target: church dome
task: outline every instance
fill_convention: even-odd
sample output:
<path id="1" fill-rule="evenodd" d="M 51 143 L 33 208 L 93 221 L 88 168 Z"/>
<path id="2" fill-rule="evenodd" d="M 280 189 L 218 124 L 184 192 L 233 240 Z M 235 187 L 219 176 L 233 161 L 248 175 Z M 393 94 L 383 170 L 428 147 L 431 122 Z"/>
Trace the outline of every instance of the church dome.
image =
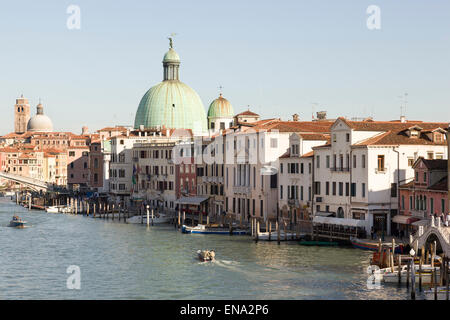
<path id="1" fill-rule="evenodd" d="M 233 108 L 231 104 L 227 99 L 223 98 L 222 94 L 220 94 L 219 98 L 215 99 L 210 105 L 208 111 L 208 118 L 212 117 L 221 118 L 230 118 L 234 117 L 234 112 Z"/>
<path id="2" fill-rule="evenodd" d="M 136 114 L 134 126 L 137 130 L 142 125 L 146 128 L 154 128 L 158 126 L 173 129 L 191 129 L 193 133 L 200 134 L 207 131 L 207 125 L 205 108 L 198 94 L 191 88 L 179 80 L 179 70 L 180 60 L 178 55 L 171 47 L 165 55 L 163 60 L 164 72 L 164 77 L 162 82 L 151 88 L 145 93 L 140 102 Z"/>
<path id="3" fill-rule="evenodd" d="M 53 130 L 53 125 L 51 119 L 43 113 L 43 106 L 40 102 L 37 106 L 37 114 L 30 118 L 27 124 L 27 131 L 34 132 L 52 132 Z"/>

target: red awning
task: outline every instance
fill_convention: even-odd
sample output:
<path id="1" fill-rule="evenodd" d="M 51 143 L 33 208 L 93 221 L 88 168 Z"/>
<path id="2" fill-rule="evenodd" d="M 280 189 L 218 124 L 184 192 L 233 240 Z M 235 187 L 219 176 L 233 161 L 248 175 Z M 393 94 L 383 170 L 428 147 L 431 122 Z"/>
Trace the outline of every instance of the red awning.
<path id="1" fill-rule="evenodd" d="M 410 224 L 415 221 L 420 220 L 419 218 L 403 215 L 397 215 L 392 218 L 392 222 L 402 224 Z"/>

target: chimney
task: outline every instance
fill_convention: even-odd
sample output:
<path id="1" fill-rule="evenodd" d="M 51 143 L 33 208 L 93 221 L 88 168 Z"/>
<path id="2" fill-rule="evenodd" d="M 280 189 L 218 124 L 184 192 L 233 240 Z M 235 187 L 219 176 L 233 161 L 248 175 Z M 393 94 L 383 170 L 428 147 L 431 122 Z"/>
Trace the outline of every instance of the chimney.
<path id="1" fill-rule="evenodd" d="M 327 112 L 325 111 L 320 111 L 316 113 L 318 121 L 319 120 L 326 120 Z"/>
<path id="2" fill-rule="evenodd" d="M 294 114 L 293 116 L 292 114 L 293 121 L 299 121 L 299 115 L 298 114 Z"/>
<path id="3" fill-rule="evenodd" d="M 130 134 L 130 130 L 128 129 L 127 129 L 126 135 L 128 138 Z"/>
<path id="4" fill-rule="evenodd" d="M 82 135 L 88 135 L 89 133 L 88 127 L 87 126 L 83 126 L 82 129 Z"/>
<path id="5" fill-rule="evenodd" d="M 402 123 L 406 123 L 406 117 L 402 115 L 400 118 L 400 122 Z"/>

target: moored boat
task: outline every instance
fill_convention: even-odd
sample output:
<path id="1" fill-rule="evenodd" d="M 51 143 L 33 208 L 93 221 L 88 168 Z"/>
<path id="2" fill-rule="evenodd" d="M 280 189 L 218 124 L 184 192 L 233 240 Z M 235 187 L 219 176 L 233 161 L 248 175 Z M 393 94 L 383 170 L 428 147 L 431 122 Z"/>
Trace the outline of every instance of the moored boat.
<path id="1" fill-rule="evenodd" d="M 246 235 L 248 231 L 244 230 L 237 229 L 233 229 L 230 231 L 229 229 L 213 228 L 207 228 L 206 225 L 205 225 L 200 224 L 195 227 L 188 227 L 190 226 L 183 225 L 181 229 L 182 233 L 203 234 L 212 234 L 231 235 L 229 234 L 236 235 Z"/>
<path id="2" fill-rule="evenodd" d="M 151 215 L 149 219 L 150 225 L 153 221 L 153 224 L 158 224 L 169 223 L 171 218 L 167 215 L 163 214 L 158 214 L 160 215 L 154 215 L 153 219 L 152 217 L 151 219 Z M 138 215 L 126 219 L 127 223 L 134 224 L 145 224 L 147 223 L 147 219 L 146 215 L 142 216 Z"/>
<path id="3" fill-rule="evenodd" d="M 379 244 L 374 242 L 366 241 L 357 238 L 351 237 L 350 240 L 354 248 L 362 249 L 363 250 L 378 251 L 379 249 Z M 397 244 L 399 245 L 395 245 L 395 253 L 399 254 L 403 253 L 404 249 L 402 244 Z M 384 243 L 382 244 L 385 249 L 393 248 L 391 243 Z"/>
<path id="4" fill-rule="evenodd" d="M 450 290 L 447 290 L 447 288 L 443 286 L 440 286 L 436 288 L 436 296 L 437 300 L 447 300 L 447 298 L 448 296 L 450 300 Z M 424 291 L 426 301 L 427 300 L 434 300 L 435 298 L 435 289 L 433 288 Z"/>

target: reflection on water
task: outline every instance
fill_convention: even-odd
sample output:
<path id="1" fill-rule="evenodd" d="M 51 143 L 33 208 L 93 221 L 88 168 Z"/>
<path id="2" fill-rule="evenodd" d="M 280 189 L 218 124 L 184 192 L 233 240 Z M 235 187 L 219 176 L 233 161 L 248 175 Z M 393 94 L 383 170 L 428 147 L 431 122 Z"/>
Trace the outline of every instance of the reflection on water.
<path id="1" fill-rule="evenodd" d="M 394 285 L 380 290 L 369 290 L 366 286 L 367 277 L 365 271 L 369 263 L 370 253 L 350 248 L 304 247 L 293 242 L 278 245 L 274 242 L 252 242 L 248 236 L 188 235 L 175 231 L 172 225 L 149 227 L 83 217 L 47 213 L 40 211 L 28 211 L 4 199 L 0 199 L 0 241 L 2 248 L 0 259 L 0 299 L 407 299 L 406 289 L 397 289 Z M 78 265 L 81 270 L 81 290 L 66 289 L 67 268 L 71 265 Z M 217 261 L 200 263 L 195 252 L 199 249 L 215 249 Z M 30 228 L 18 229 L 7 227 L 14 212 L 29 222 Z"/>

